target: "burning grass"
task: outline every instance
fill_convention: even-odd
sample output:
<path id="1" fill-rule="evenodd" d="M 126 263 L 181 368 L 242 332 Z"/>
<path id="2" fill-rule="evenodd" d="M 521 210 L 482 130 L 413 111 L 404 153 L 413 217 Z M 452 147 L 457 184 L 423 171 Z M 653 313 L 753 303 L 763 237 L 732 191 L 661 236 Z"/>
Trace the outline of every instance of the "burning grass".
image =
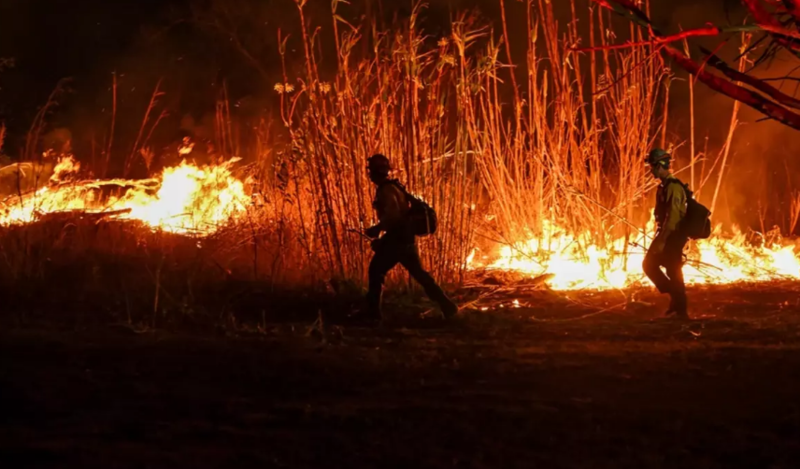
<path id="1" fill-rule="evenodd" d="M 556 226 L 549 226 L 543 236 L 500 248 L 499 252 L 483 256 L 477 249 L 469 258 L 469 266 L 476 270 L 511 271 L 536 277 L 546 275 L 548 285 L 559 290 L 622 288 L 647 283 L 641 267 L 645 252 L 644 248 L 655 235 L 652 220 L 648 227 L 634 238 L 614 240 L 608 248 L 602 249 L 592 245 L 582 252 L 589 235 L 574 236 Z M 797 243 L 781 238 L 779 229 L 765 235 L 757 233 L 748 236 L 735 227 L 731 234 L 725 234 L 719 226 L 710 239 L 693 242 L 688 247 L 684 274 L 688 284 L 722 284 L 800 279 L 800 258 L 797 253 Z"/>
<path id="2" fill-rule="evenodd" d="M 231 168 L 237 161 L 232 160 L 220 165 L 200 167 L 184 162 L 176 167 L 166 168 L 158 178 L 143 180 L 72 180 L 81 167 L 73 158 L 68 156 L 61 159 L 56 167 L 49 185 L 34 192 L 7 199 L 2 206 L 0 214 L 0 224 L 16 225 L 34 222 L 41 214 L 75 211 L 105 215 L 116 219 L 135 220 L 143 223 L 151 228 L 176 233 L 213 234 L 220 226 L 238 220 L 250 204 L 250 197 L 245 193 L 244 182 L 233 176 Z M 103 194 L 103 188 L 118 189 L 118 195 Z"/>
<path id="3" fill-rule="evenodd" d="M 640 157 L 655 143 L 668 148 L 666 114 L 671 74 L 647 43 L 621 51 L 577 55 L 571 46 L 581 40 L 573 24 L 559 30 L 550 2 L 526 2 L 529 47 L 523 64 L 526 80 L 518 84 L 501 61 L 508 44 L 472 16 L 458 15 L 446 37 L 429 38 L 416 26 L 424 6 L 417 4 L 409 21 L 393 31 L 380 32 L 364 27 L 335 32 L 339 51 L 337 73 L 324 78 L 317 69 L 316 40 L 301 22 L 306 64 L 304 75 L 274 86 L 280 121 L 256 125 L 251 146 L 241 143 L 226 100 L 217 105 L 217 144 L 226 163 L 205 166 L 184 162 L 146 180 L 94 179 L 72 159 L 62 158 L 48 187 L 6 199 L 0 213 L 0 240 L 9 288 L 31 301 L 56 284 L 68 285 L 60 298 L 78 296 L 100 308 L 105 304 L 92 298 L 113 297 L 127 318 L 145 310 L 151 320 L 198 310 L 225 315 L 242 291 L 251 299 L 247 314 L 260 314 L 273 300 L 253 295 L 305 289 L 327 291 L 321 285 L 352 285 L 346 290 L 360 294 L 370 256 L 368 243 L 355 233 L 372 224 L 372 187 L 366 176 L 365 160 L 378 150 L 392 157 L 399 178 L 437 209 L 441 228 L 435 236 L 422 240 L 425 262 L 437 277 L 453 287 L 483 269 L 509 271 L 541 278 L 554 290 L 623 288 L 641 283 L 641 259 L 653 226 L 644 230 L 651 206 L 647 196 L 656 184 L 647 177 Z M 691 246 L 686 271 L 690 283 L 754 282 L 800 278 L 800 264 L 794 245 L 773 232 L 761 235 L 725 234 L 718 228 L 712 239 Z M 723 184 L 722 168 L 696 171 L 694 153 L 685 169 L 697 194 L 708 180 Z M 607 42 L 608 17 L 600 10 L 588 12 L 591 45 Z M 129 169 L 139 154 L 149 169 L 153 156 L 140 133 L 123 167 Z M 270 137 L 269 125 L 283 125 L 289 136 L 285 142 Z M 181 147 L 180 156 L 191 158 L 191 147 Z M 142 130 L 153 110 L 151 100 Z"/>
<path id="4" fill-rule="evenodd" d="M 5 265 L 0 280 L 8 309 L 28 315 L 59 308 L 93 312 L 85 321 L 104 319 L 157 327 L 178 324 L 220 324 L 262 326 L 291 310 L 293 318 L 314 317 L 320 310 L 339 314 L 353 307 L 362 293 L 358 284 L 326 278 L 320 258 L 305 255 L 302 234 L 311 228 L 278 222 L 281 205 L 243 189 L 246 185 L 232 174 L 232 163 L 203 169 L 186 164 L 165 170 L 161 177 L 143 181 L 86 181 L 53 179 L 53 185 L 11 201 L 25 217 L 6 216 L 0 236 L 0 252 Z M 591 251 L 589 261 L 579 255 L 580 242 L 554 229 L 546 239 L 533 240 L 519 252 L 506 245 L 496 257 L 470 255 L 466 279 L 468 286 L 488 273 L 488 294 L 470 295 L 466 289 L 462 294 L 465 309 L 489 310 L 526 308 L 525 292 L 547 290 L 600 290 L 642 286 L 641 257 Z M 693 248 L 686 270 L 690 284 L 796 280 L 800 273 L 800 263 L 791 245 L 782 246 L 777 232 L 755 244 L 741 233 L 732 238 L 718 234 Z M 623 291 L 625 300 L 613 308 L 627 307 L 636 302 Z M 105 187 L 114 187 L 117 192 L 104 198 L 99 195 Z M 162 207 L 181 207 L 165 216 Z M 490 299 L 499 293 L 509 301 Z"/>

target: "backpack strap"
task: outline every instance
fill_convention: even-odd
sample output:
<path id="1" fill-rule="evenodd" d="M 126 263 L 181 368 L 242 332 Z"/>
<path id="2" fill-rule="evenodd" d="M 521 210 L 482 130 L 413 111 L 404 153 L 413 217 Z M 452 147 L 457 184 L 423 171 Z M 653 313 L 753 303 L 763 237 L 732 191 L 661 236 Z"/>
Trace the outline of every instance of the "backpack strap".
<path id="1" fill-rule="evenodd" d="M 392 179 L 388 182 L 392 184 L 393 184 L 400 189 L 403 193 L 407 194 L 407 191 L 405 187 L 399 180 L 395 179 Z"/>
<path id="2" fill-rule="evenodd" d="M 406 188 L 399 180 L 395 179 L 390 179 L 379 185 L 379 189 L 386 185 L 391 184 L 400 189 L 406 198 L 408 203 L 414 202 L 417 198 L 408 192 Z"/>
<path id="3" fill-rule="evenodd" d="M 403 184 L 398 181 L 400 180 L 394 179 L 387 179 L 387 180 L 381 183 L 378 187 L 379 190 L 387 185 L 394 185 L 400 189 L 404 192 L 405 192 L 405 188 Z"/>
<path id="4" fill-rule="evenodd" d="M 399 180 L 395 179 L 389 179 L 382 183 L 378 187 L 378 192 L 387 185 L 393 185 L 399 189 L 403 194 L 406 199 L 406 203 L 410 205 L 416 202 L 417 199 L 407 191 L 405 187 Z"/>
<path id="5" fill-rule="evenodd" d="M 678 179 L 676 178 L 672 178 L 667 181 L 667 186 L 671 184 L 679 184 L 684 190 L 687 200 L 689 199 L 693 199 L 693 191 L 690 190 L 689 186 Z"/>

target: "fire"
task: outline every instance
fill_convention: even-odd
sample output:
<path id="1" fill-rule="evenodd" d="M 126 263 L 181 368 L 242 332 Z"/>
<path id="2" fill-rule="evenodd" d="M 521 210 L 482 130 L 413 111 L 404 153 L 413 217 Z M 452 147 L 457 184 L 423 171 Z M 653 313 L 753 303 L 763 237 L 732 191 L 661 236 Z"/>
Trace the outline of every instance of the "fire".
<path id="1" fill-rule="evenodd" d="M 102 213 L 110 218 L 137 221 L 155 230 L 202 236 L 213 234 L 222 226 L 237 221 L 246 211 L 251 199 L 245 189 L 245 183 L 233 174 L 234 159 L 219 165 L 197 166 L 186 162 L 167 168 L 157 177 L 143 180 L 78 180 L 80 165 L 70 157 L 59 159 L 49 185 L 32 193 L 11 197 L 0 203 L 0 226 L 18 225 L 35 222 L 45 215 L 63 212 Z M 616 239 L 602 247 L 592 244 L 590 233 L 571 234 L 554 223 L 546 223 L 538 236 L 511 246 L 502 246 L 487 255 L 474 250 L 466 259 L 468 268 L 509 271 L 536 276 L 547 274 L 547 282 L 551 288 L 559 290 L 624 288 L 642 282 L 644 277 L 641 267 L 644 251 L 655 228 L 652 219 L 643 233 L 627 239 Z M 745 234 L 737 230 L 727 236 L 718 228 L 710 239 L 690 243 L 684 273 L 689 284 L 771 281 L 778 279 L 800 279 L 800 258 L 793 245 L 787 245 L 773 235 L 774 241 L 755 245 L 747 240 Z"/>
<path id="2" fill-rule="evenodd" d="M 588 232 L 578 236 L 569 234 L 552 223 L 545 223 L 541 236 L 510 246 L 502 246 L 491 256 L 478 257 L 474 251 L 470 254 L 467 264 L 469 268 L 510 271 L 535 276 L 548 274 L 547 285 L 557 290 L 598 289 L 624 288 L 646 280 L 641 265 L 644 258 L 644 247 L 649 243 L 644 233 L 626 242 L 624 238 L 615 240 L 604 249 L 586 242 L 590 237 Z M 688 258 L 683 270 L 687 284 L 724 284 L 745 281 L 756 282 L 783 279 L 800 279 L 800 258 L 792 245 L 781 245 L 779 241 L 758 246 L 748 243 L 744 234 L 736 228 L 731 236 L 724 235 L 718 226 L 711 238 L 690 243 L 686 251 Z M 647 227 L 648 236 L 652 237 L 654 227 L 652 220 Z"/>
<path id="3" fill-rule="evenodd" d="M 50 179 L 50 184 L 56 184 L 71 177 L 73 174 L 77 174 L 80 169 L 80 163 L 74 160 L 73 156 L 68 156 L 60 159 L 54 169 L 53 174 Z"/>
<path id="4" fill-rule="evenodd" d="M 152 228 L 175 233 L 208 235 L 245 212 L 249 199 L 243 182 L 232 174 L 232 166 L 238 159 L 234 159 L 220 165 L 200 167 L 184 162 L 175 167 L 166 168 L 158 178 L 140 180 L 95 180 L 70 182 L 81 166 L 70 157 L 60 159 L 51 179 L 51 185 L 42 188 L 33 193 L 9 198 L 0 205 L 0 225 L 14 225 L 30 223 L 49 213 L 77 211 L 91 213 L 109 213 L 112 218 L 139 221 Z M 101 195 L 102 188 L 122 189 L 125 193 L 105 197 Z"/>

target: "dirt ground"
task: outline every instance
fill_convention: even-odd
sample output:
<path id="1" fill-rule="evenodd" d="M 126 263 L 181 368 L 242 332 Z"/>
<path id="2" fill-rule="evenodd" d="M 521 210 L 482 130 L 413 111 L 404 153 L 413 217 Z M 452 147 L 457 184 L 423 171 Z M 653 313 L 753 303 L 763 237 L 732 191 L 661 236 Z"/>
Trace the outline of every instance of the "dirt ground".
<path id="1" fill-rule="evenodd" d="M 376 329 L 323 321 L 323 327 L 309 329 L 309 322 L 272 324 L 257 332 L 220 333 L 216 336 L 132 330 L 117 326 L 82 329 L 5 327 L 0 334 L 0 461 L 1 467 L 161 468 L 323 467 L 628 468 L 800 468 L 800 297 L 797 284 L 752 287 L 692 288 L 695 320 L 688 323 L 656 320 L 664 300 L 643 289 L 633 302 L 619 292 L 559 294 L 536 292 L 478 302 L 453 323 L 445 326 L 434 318 L 416 319 L 397 310 L 385 326 Z"/>

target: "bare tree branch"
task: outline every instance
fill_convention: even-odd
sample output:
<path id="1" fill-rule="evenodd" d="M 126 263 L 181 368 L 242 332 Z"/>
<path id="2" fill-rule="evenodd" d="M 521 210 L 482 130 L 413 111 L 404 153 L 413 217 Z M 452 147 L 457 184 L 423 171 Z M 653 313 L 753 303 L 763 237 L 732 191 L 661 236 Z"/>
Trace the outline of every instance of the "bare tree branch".
<path id="1" fill-rule="evenodd" d="M 800 130 L 800 115 L 789 110 L 780 104 L 793 107 L 798 101 L 784 94 L 772 86 L 758 79 L 731 69 L 720 60 L 713 61 L 713 54 L 709 57 L 712 67 L 719 69 L 733 80 L 747 84 L 773 98 L 777 103 L 758 93 L 712 73 L 683 53 L 663 41 L 660 50 L 675 61 L 680 66 L 712 89 L 744 104 L 760 112 L 766 116 L 796 129 Z M 800 33 L 788 30 L 765 9 L 757 0 L 741 0 L 748 8 L 760 28 L 771 33 L 775 42 L 792 50 L 800 43 L 795 41 L 795 37 L 800 38 Z M 629 0 L 593 0 L 594 2 L 623 16 L 644 28 L 649 30 L 655 41 L 667 37 L 656 29 L 649 18 L 634 4 Z"/>
<path id="2" fill-rule="evenodd" d="M 630 42 L 622 44 L 615 44 L 603 46 L 579 48 L 572 49 L 578 52 L 590 52 L 608 50 L 616 50 L 651 45 L 658 45 L 681 41 L 693 37 L 698 37 L 717 36 L 722 34 L 740 32 L 756 31 L 760 30 L 760 26 L 751 25 L 747 25 L 728 28 L 720 28 L 709 23 L 706 27 L 688 30 L 668 36 L 658 37 L 648 41 Z"/>
<path id="3" fill-rule="evenodd" d="M 800 101 L 792 97 L 787 95 L 776 88 L 760 79 L 755 78 L 730 67 L 721 59 L 706 49 L 701 47 L 701 51 L 708 56 L 707 64 L 722 72 L 725 75 L 732 80 L 744 83 L 767 95 L 782 105 L 800 110 Z"/>

